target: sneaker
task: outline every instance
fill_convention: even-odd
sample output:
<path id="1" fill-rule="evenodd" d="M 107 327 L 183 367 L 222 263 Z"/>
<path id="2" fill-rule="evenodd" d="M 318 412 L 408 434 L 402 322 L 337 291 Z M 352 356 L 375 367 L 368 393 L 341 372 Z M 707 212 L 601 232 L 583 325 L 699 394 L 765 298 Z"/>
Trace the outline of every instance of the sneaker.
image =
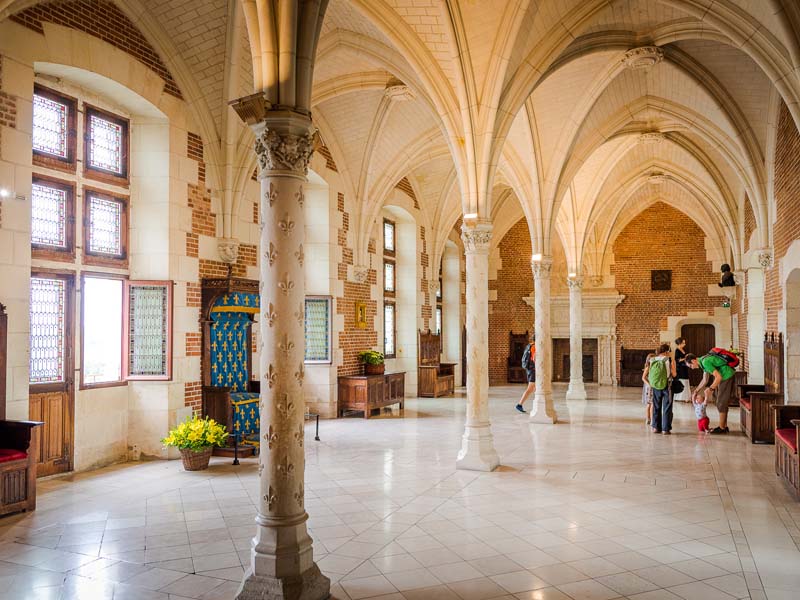
<path id="1" fill-rule="evenodd" d="M 671 435 L 671 431 L 663 431 L 662 434 L 665 435 Z"/>
<path id="2" fill-rule="evenodd" d="M 656 434 L 661 433 L 662 433 L 661 430 L 654 428 L 652 429 L 652 433 Z"/>
<path id="3" fill-rule="evenodd" d="M 526 412 L 521 404 L 517 404 L 515 407 L 518 412 L 522 413 L 526 413 Z"/>
<path id="4" fill-rule="evenodd" d="M 712 434 L 725 434 L 729 433 L 729 429 L 727 427 L 725 428 L 716 427 L 709 432 Z"/>

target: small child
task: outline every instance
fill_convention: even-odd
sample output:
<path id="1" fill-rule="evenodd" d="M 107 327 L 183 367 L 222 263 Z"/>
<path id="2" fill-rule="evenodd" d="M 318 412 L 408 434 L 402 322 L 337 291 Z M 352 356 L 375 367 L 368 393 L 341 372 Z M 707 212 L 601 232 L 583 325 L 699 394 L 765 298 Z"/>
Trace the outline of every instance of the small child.
<path id="1" fill-rule="evenodd" d="M 650 425 L 652 419 L 653 393 L 652 389 L 646 380 L 643 380 L 642 405 L 646 405 L 646 425 Z M 649 364 L 651 359 L 656 356 L 653 352 L 647 355 L 645 363 L 645 369 Z"/>
<path id="2" fill-rule="evenodd" d="M 694 396 L 693 403 L 696 416 L 698 420 L 697 423 L 698 431 L 707 433 L 711 430 L 709 426 L 710 422 L 709 418 L 706 413 L 707 399 L 702 395 L 700 396 Z"/>

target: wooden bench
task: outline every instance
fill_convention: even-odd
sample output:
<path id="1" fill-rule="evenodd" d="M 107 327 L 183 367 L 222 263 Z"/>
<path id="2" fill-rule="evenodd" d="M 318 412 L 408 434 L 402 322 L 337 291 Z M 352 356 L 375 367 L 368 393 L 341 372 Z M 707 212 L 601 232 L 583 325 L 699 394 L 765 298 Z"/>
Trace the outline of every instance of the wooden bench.
<path id="1" fill-rule="evenodd" d="M 774 413 L 775 449 L 775 467 L 776 473 L 792 491 L 797 499 L 800 500 L 800 461 L 798 455 L 798 447 L 800 443 L 800 405 L 778 405 L 773 408 Z"/>
<path id="2" fill-rule="evenodd" d="M 754 443 L 774 443 L 775 438 L 774 429 L 773 407 L 783 405 L 783 380 L 784 350 L 782 334 L 766 333 L 764 341 L 764 385 L 750 384 L 739 385 L 740 426 L 743 433 Z"/>
<path id="3" fill-rule="evenodd" d="M 37 466 L 40 442 L 40 427 L 44 423 L 36 421 L 20 421 L 6 420 L 7 354 L 7 341 L 8 319 L 4 305 L 0 304 L 0 516 L 17 512 L 34 510 L 36 505 L 36 488 Z"/>
<path id="4" fill-rule="evenodd" d="M 418 341 L 418 396 L 423 397 L 436 397 L 454 394 L 454 370 L 456 363 L 440 363 L 441 345 L 440 334 L 435 334 L 428 330 L 419 332 Z"/>

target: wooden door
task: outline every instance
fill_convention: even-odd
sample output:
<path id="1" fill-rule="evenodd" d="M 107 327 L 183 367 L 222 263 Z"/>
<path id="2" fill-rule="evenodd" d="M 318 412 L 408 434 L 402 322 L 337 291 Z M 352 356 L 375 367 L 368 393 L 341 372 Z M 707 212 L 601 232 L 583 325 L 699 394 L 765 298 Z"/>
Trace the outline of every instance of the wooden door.
<path id="1" fill-rule="evenodd" d="M 687 342 L 685 351 L 699 356 L 706 354 L 711 348 L 715 347 L 715 329 L 713 325 L 707 324 L 690 324 L 681 326 L 681 337 L 685 338 Z M 702 373 L 701 369 L 691 370 L 689 371 L 690 379 L 690 383 L 692 387 L 698 385 L 702 378 Z"/>
<path id="2" fill-rule="evenodd" d="M 44 422 L 40 437 L 39 459 L 37 475 L 42 476 L 71 471 L 73 467 L 74 397 L 74 276 L 65 274 L 33 272 L 31 276 L 31 325 L 30 346 L 31 350 L 29 412 L 30 419 Z"/>

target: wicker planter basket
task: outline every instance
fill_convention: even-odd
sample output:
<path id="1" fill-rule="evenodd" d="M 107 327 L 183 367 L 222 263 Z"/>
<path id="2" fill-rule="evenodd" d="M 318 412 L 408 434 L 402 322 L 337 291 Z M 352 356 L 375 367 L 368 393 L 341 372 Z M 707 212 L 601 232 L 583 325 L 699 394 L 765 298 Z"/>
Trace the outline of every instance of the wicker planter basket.
<path id="1" fill-rule="evenodd" d="M 385 370 L 385 365 L 384 363 L 376 365 L 365 363 L 364 366 L 364 371 L 366 375 L 374 375 L 383 374 Z"/>
<path id="2" fill-rule="evenodd" d="M 200 451 L 194 451 L 190 449 L 180 449 L 184 469 L 187 471 L 192 471 L 203 470 L 208 468 L 211 455 L 214 448 L 210 446 Z"/>

